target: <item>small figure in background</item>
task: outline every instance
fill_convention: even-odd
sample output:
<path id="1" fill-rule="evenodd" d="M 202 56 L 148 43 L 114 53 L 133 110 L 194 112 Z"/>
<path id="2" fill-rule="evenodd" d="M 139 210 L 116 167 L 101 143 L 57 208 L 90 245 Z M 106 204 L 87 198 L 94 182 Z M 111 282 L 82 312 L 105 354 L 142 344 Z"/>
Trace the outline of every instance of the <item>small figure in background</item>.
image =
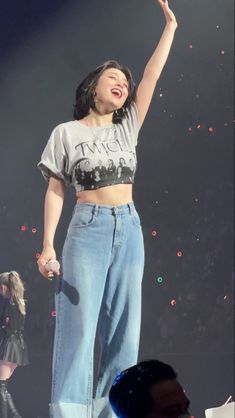
<path id="1" fill-rule="evenodd" d="M 4 298 L 4 303 L 2 311 L 0 314 L 0 418 L 21 418 L 15 407 L 13 400 L 7 389 L 7 382 L 17 367 L 18 366 L 24 366 L 28 364 L 28 356 L 27 347 L 24 340 L 23 334 L 25 317 L 26 313 L 24 297 L 24 286 L 19 274 L 15 271 L 0 273 L 0 294 Z"/>

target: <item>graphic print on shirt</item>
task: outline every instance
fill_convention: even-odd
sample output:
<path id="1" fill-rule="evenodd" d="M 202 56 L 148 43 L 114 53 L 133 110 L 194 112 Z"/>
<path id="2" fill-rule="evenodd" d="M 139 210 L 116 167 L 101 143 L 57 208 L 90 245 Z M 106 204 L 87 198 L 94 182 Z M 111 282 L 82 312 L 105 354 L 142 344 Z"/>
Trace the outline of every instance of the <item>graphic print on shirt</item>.
<path id="1" fill-rule="evenodd" d="M 136 154 L 128 144 L 122 143 L 119 138 L 117 138 L 115 130 L 104 129 L 101 136 L 79 142 L 75 147 L 78 159 L 73 170 L 73 176 L 77 184 L 84 190 L 96 189 L 105 186 L 123 183 L 124 184 L 133 183 L 136 169 Z"/>

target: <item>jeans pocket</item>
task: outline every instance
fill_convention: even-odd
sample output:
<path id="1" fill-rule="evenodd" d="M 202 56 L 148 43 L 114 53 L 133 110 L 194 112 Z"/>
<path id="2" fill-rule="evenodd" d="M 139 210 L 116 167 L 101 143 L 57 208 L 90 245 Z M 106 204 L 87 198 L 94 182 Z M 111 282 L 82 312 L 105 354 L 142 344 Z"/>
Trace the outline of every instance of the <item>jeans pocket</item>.
<path id="1" fill-rule="evenodd" d="M 93 213 L 93 210 L 89 209 L 79 209 L 81 210 L 77 210 L 74 214 L 70 224 L 70 228 L 82 228 L 87 227 L 93 224 L 96 219 L 97 216 Z"/>

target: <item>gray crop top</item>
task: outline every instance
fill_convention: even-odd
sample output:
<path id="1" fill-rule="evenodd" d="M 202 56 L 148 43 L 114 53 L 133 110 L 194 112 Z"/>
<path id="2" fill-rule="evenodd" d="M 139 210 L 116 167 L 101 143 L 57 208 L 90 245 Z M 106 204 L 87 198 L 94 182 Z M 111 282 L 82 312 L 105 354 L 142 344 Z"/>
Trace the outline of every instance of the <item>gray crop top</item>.
<path id="1" fill-rule="evenodd" d="M 60 124 L 53 131 L 44 150 L 40 161 L 38 165 L 47 182 L 52 175 L 64 181 L 66 185 L 73 185 L 77 192 L 85 190 L 90 190 L 121 183 L 126 184 L 134 182 L 134 177 L 136 169 L 136 149 L 140 123 L 139 125 L 138 111 L 135 103 L 133 103 L 120 124 L 112 124 L 99 127 L 89 127 L 76 120 Z"/>

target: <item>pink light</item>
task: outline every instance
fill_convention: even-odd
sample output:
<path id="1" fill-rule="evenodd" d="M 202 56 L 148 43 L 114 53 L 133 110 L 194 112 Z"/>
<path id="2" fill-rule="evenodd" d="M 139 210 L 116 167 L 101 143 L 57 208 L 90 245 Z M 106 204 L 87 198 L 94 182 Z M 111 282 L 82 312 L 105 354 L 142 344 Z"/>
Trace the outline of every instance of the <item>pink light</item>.
<path id="1" fill-rule="evenodd" d="M 21 227 L 21 231 L 25 232 L 27 230 L 27 226 L 26 225 L 22 225 Z"/>
<path id="2" fill-rule="evenodd" d="M 170 303 L 171 303 L 171 306 L 175 306 L 177 303 L 175 299 L 172 299 Z"/>
<path id="3" fill-rule="evenodd" d="M 191 44 L 190 43 L 188 47 L 190 48 L 188 49 L 193 49 L 193 45 Z"/>
<path id="4" fill-rule="evenodd" d="M 32 232 L 33 234 L 37 233 L 37 229 L 34 227 L 33 229 L 32 227 Z"/>
<path id="5" fill-rule="evenodd" d="M 52 318 L 53 317 L 56 317 L 56 311 L 54 309 L 51 313 Z"/>
<path id="6" fill-rule="evenodd" d="M 155 230 L 153 230 L 151 234 L 154 238 L 155 237 L 157 236 L 157 231 Z"/>
<path id="7" fill-rule="evenodd" d="M 38 251 L 35 255 L 36 259 L 39 259 L 41 255 Z"/>
<path id="8" fill-rule="evenodd" d="M 182 257 L 183 256 L 183 252 L 181 251 L 177 251 L 177 257 Z"/>
<path id="9" fill-rule="evenodd" d="M 208 130 L 211 134 L 212 133 L 214 132 L 214 128 L 213 127 L 209 127 Z"/>

